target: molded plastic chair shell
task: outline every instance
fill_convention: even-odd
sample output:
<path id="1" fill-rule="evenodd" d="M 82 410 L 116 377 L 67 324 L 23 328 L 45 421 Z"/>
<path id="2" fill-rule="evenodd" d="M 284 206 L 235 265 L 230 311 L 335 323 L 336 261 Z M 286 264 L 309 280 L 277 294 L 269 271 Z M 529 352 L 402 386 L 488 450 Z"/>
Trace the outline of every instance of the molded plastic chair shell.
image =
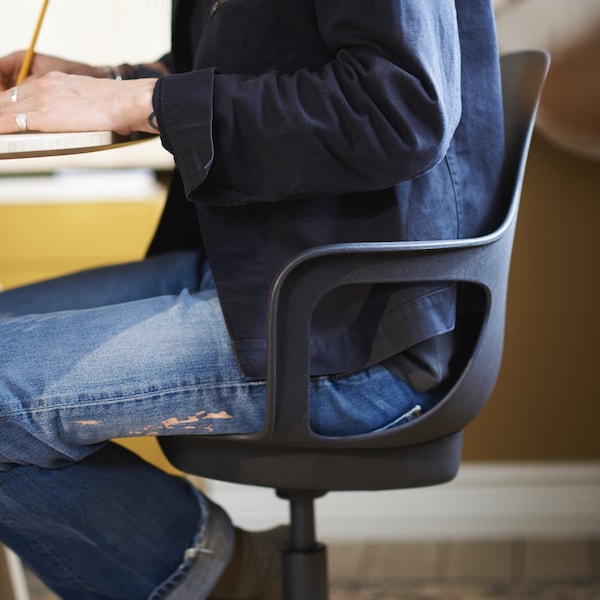
<path id="1" fill-rule="evenodd" d="M 284 266 L 273 283 L 269 303 L 267 415 L 263 430 L 253 435 L 166 437 L 160 441 L 169 460 L 181 470 L 214 479 L 293 490 L 340 490 L 393 489 L 437 484 L 454 478 L 460 462 L 463 428 L 476 417 L 490 396 L 496 382 L 502 356 L 509 268 L 524 174 L 539 98 L 550 60 L 543 51 L 523 51 L 501 57 L 506 145 L 502 196 L 506 201 L 504 218 L 495 231 L 477 238 L 418 242 L 357 243 L 319 247 L 303 252 Z M 308 425 L 309 327 L 312 312 L 322 297 L 335 287 L 352 283 L 455 281 L 476 285 L 484 292 L 485 304 L 479 335 L 468 361 L 441 401 L 432 410 L 408 424 L 375 433 L 345 437 L 326 437 L 315 434 Z"/>

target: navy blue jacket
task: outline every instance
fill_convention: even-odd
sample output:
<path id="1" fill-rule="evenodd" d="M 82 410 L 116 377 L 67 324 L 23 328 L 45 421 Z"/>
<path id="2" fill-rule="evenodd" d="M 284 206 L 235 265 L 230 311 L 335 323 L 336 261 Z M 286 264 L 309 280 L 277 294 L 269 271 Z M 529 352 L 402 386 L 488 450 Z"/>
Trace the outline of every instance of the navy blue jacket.
<path id="1" fill-rule="evenodd" d="M 177 170 L 154 248 L 203 246 L 210 263 L 234 349 L 244 373 L 264 377 L 266 300 L 273 276 L 287 259 L 305 248 L 346 241 L 444 239 L 471 236 L 485 232 L 495 220 L 495 195 L 502 159 L 501 90 L 491 0 L 174 0 L 172 53 L 165 59 L 173 74 L 159 79 L 153 98 L 163 145 L 174 155 Z M 312 374 L 348 372 L 405 353 L 424 341 L 452 330 L 455 322 L 455 288 L 434 284 L 408 287 L 364 286 L 337 291 L 317 310 L 312 333 Z M 194 207 L 197 221 L 189 221 L 189 208 Z"/>

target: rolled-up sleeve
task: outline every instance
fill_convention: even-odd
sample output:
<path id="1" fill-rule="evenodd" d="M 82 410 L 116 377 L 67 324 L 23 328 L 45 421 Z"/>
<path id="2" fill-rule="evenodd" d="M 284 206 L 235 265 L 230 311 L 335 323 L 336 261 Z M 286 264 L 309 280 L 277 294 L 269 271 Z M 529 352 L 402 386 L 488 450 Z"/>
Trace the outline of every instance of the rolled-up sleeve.
<path id="1" fill-rule="evenodd" d="M 314 0 L 315 20 L 327 59 L 320 66 L 285 72 L 275 69 L 255 74 L 230 73 L 205 68 L 161 79 L 153 96 L 164 145 L 174 156 L 189 197 L 206 204 L 243 204 L 259 201 L 277 201 L 319 195 L 361 192 L 390 187 L 428 172 L 443 158 L 460 119 L 460 51 L 456 12 L 453 0 Z M 240 48 L 240 52 L 252 52 L 252 48 Z"/>

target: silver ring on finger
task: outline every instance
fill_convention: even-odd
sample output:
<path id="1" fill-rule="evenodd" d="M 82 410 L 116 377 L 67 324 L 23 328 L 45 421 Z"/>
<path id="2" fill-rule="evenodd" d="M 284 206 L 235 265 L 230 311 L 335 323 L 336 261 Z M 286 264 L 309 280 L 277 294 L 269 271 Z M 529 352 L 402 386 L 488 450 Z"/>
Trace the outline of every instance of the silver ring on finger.
<path id="1" fill-rule="evenodd" d="M 16 116 L 16 123 L 18 127 L 21 132 L 26 132 L 28 131 L 27 122 L 27 113 L 18 113 Z"/>
<path id="2" fill-rule="evenodd" d="M 13 87 L 11 90 L 10 99 L 13 103 L 18 101 L 18 87 Z"/>

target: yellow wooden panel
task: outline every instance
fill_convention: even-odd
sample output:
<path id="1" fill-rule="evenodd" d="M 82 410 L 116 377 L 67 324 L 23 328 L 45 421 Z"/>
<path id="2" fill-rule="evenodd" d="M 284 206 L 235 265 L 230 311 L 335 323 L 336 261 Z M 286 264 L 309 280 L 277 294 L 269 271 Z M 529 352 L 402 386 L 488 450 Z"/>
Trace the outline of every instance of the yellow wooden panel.
<path id="1" fill-rule="evenodd" d="M 143 257 L 152 238 L 164 206 L 164 194 L 141 201 L 80 203 L 82 204 L 0 205 L 0 286 L 7 288 L 57 276 L 87 268 L 139 259 Z"/>
<path id="2" fill-rule="evenodd" d="M 18 258 L 105 256 L 127 256 L 138 257 L 144 252 L 154 231 L 163 207 L 163 197 L 143 201 L 129 202 L 41 205 L 0 205 L 0 255 L 1 259 Z"/>

